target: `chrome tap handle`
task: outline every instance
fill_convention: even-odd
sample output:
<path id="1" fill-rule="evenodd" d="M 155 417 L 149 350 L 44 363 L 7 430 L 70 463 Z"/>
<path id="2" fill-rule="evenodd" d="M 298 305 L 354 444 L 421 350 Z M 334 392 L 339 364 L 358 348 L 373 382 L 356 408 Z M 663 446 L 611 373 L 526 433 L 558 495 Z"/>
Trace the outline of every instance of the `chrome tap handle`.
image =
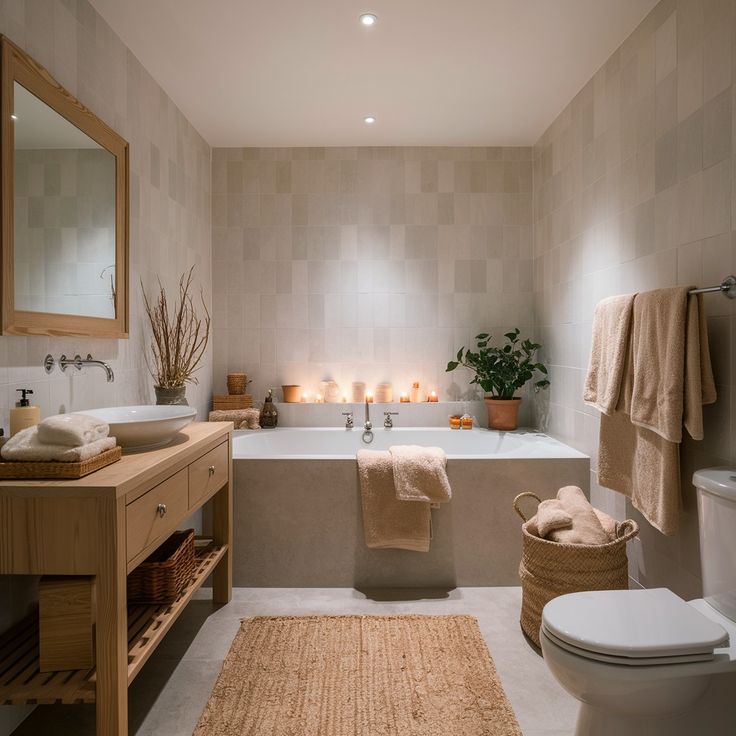
<path id="1" fill-rule="evenodd" d="M 346 429 L 352 429 L 354 426 L 354 421 L 353 412 L 352 411 L 348 412 L 343 412 L 342 415 L 346 417 L 345 426 Z"/>
<path id="2" fill-rule="evenodd" d="M 400 412 L 395 412 L 385 411 L 384 414 L 385 417 L 384 422 L 384 428 L 389 429 L 393 428 L 393 423 L 392 416 L 397 416 Z"/>
<path id="3" fill-rule="evenodd" d="M 369 433 L 372 429 L 372 424 L 370 418 L 370 413 L 368 397 L 366 395 L 365 402 L 365 415 L 364 430 Z"/>

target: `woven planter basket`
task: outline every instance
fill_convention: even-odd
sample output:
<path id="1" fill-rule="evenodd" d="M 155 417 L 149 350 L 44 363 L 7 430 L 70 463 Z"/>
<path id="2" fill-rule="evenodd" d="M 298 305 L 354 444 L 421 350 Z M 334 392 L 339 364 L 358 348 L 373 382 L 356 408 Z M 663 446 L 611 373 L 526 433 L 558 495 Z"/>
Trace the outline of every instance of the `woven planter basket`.
<path id="1" fill-rule="evenodd" d="M 525 492 L 514 498 L 514 508 L 524 522 L 522 526 L 523 543 L 522 556 L 519 568 L 522 590 L 522 604 L 520 622 L 522 630 L 536 645 L 540 647 L 539 634 L 543 606 L 558 595 L 582 591 L 628 589 L 628 566 L 626 543 L 638 534 L 638 525 L 632 520 L 621 522 L 617 528 L 618 539 L 602 545 L 566 544 L 544 539 L 530 533 L 527 528 L 529 521 L 519 507 L 519 502 L 522 498 L 529 497 L 542 501 L 536 494 Z"/>
<path id="2" fill-rule="evenodd" d="M 170 604 L 175 601 L 194 575 L 196 565 L 194 529 L 175 532 L 143 562 L 127 576 L 127 595 L 128 603 Z"/>

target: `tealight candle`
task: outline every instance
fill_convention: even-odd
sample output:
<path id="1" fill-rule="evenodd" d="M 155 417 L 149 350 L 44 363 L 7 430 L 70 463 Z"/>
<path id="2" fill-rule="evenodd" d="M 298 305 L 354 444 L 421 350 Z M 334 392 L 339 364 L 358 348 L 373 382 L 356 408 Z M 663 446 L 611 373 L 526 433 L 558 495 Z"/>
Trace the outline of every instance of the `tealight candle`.
<path id="1" fill-rule="evenodd" d="M 310 393 L 306 392 L 302 394 L 301 398 L 301 402 L 304 403 L 308 403 L 309 401 L 309 394 Z"/>
<path id="2" fill-rule="evenodd" d="M 321 394 L 317 394 L 315 398 L 315 403 L 323 403 L 323 397 Z"/>
<path id="3" fill-rule="evenodd" d="M 365 401 L 368 403 L 373 403 L 373 394 L 368 392 L 366 392 L 365 397 Z"/>
<path id="4" fill-rule="evenodd" d="M 400 397 L 400 403 L 409 403 L 410 401 L 409 397 L 406 392 L 401 392 Z"/>
<path id="5" fill-rule="evenodd" d="M 343 393 L 342 398 L 342 403 L 347 403 L 347 394 Z"/>
<path id="6" fill-rule="evenodd" d="M 438 402 L 438 397 L 437 392 L 433 390 L 434 391 L 431 391 L 428 397 L 428 402 L 432 402 L 433 403 Z"/>

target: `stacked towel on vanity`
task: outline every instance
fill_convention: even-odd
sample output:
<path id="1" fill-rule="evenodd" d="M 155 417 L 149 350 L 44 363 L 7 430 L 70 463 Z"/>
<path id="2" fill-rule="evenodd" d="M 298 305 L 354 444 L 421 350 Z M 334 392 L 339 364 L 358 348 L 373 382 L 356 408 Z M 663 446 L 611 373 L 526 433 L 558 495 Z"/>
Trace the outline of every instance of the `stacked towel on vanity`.
<path id="1" fill-rule="evenodd" d="M 451 500 L 452 494 L 446 472 L 446 456 L 442 448 L 411 446 L 393 446 L 387 451 L 359 450 L 357 455 L 363 514 L 364 537 L 367 546 L 371 548 L 395 548 L 428 552 L 431 535 L 431 509 Z"/>
<path id="2" fill-rule="evenodd" d="M 594 388 L 584 398 L 601 409 L 598 479 L 601 484 L 625 494 L 652 525 L 665 534 L 674 534 L 678 529 L 680 502 L 679 448 L 683 424 L 693 439 L 703 439 L 702 405 L 715 402 L 716 396 L 709 352 L 702 296 L 688 296 L 689 287 L 675 287 L 638 294 L 634 298 L 628 339 L 609 357 L 612 374 L 622 366 L 618 399 L 613 413 L 604 412 L 601 397 L 593 379 L 594 362 L 592 357 L 588 376 Z M 593 329 L 594 341 L 602 339 L 597 333 L 611 328 L 595 312 Z"/>
<path id="3" fill-rule="evenodd" d="M 0 452 L 3 459 L 7 461 L 40 462 L 81 462 L 92 458 L 116 446 L 116 438 L 108 436 L 110 428 L 107 424 L 87 415 L 77 414 L 51 416 L 44 420 L 37 426 L 27 428 L 19 432 L 7 441 Z"/>

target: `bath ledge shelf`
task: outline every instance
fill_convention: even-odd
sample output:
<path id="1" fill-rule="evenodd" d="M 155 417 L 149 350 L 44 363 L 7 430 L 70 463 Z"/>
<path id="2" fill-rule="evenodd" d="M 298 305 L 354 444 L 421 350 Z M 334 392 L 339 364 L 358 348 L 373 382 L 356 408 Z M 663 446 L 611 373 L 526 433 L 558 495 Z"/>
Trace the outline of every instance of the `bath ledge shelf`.
<path id="1" fill-rule="evenodd" d="M 23 620 L 0 638 L 0 705 L 95 703 L 95 669 L 40 673 L 39 668 L 38 616 L 34 614 Z M 163 637 L 227 551 L 227 546 L 210 546 L 197 551 L 197 565 L 193 579 L 172 605 L 134 605 L 128 607 L 128 685 L 132 682 Z"/>

